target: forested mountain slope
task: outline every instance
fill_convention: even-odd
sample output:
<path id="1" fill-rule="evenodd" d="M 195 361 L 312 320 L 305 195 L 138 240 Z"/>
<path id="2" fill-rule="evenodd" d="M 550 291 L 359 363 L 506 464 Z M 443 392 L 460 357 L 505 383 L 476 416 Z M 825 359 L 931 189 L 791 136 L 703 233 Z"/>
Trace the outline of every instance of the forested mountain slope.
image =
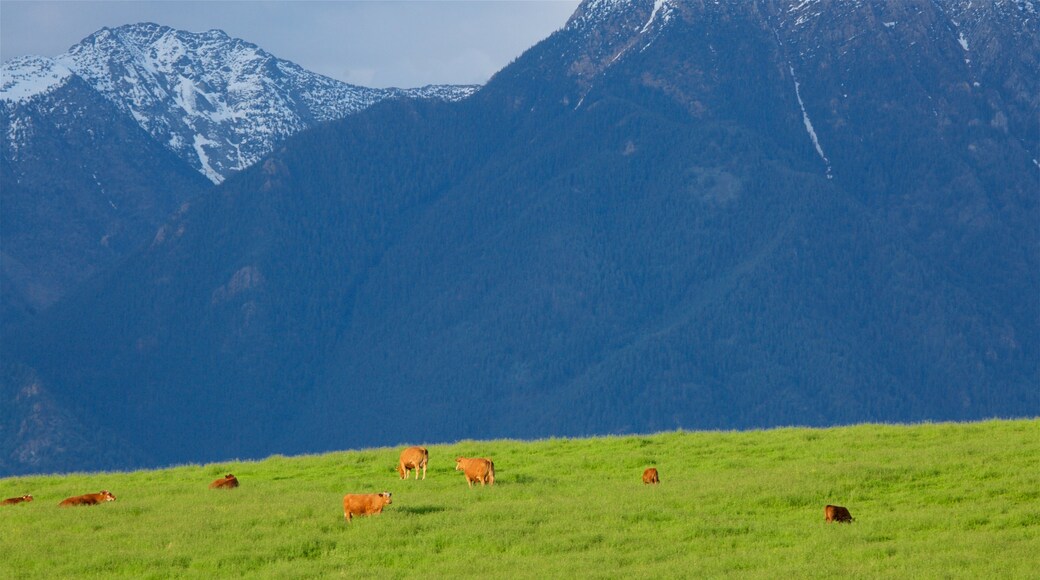
<path id="1" fill-rule="evenodd" d="M 465 102 L 382 102 L 363 113 L 301 134 L 166 225 L 166 234 L 109 278 L 60 305 L 13 350 L 96 422 L 137 443 L 153 464 L 418 441 L 804 424 L 968 419 L 1039 414 L 1040 258 L 1036 131 L 1021 124 L 1036 112 L 1037 79 L 1023 73 L 1040 52 L 1027 3 L 1005 3 L 1006 12 L 962 11 L 953 22 L 955 3 L 775 2 L 669 2 L 589 0 L 561 30 L 527 52 Z M 971 46 L 1019 46 L 1016 53 L 981 52 L 965 57 Z"/>

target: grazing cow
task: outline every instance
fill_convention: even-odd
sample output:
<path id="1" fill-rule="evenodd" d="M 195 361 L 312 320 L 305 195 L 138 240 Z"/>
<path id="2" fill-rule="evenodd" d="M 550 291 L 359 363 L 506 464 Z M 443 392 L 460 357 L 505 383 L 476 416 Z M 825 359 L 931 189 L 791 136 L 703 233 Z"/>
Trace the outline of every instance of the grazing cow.
<path id="1" fill-rule="evenodd" d="M 239 486 L 239 482 L 233 474 L 229 473 L 223 477 L 215 480 L 209 485 L 209 489 L 232 489 Z"/>
<path id="2" fill-rule="evenodd" d="M 345 495 L 343 500 L 344 516 L 348 522 L 352 521 L 353 515 L 366 515 L 381 514 L 384 507 L 392 503 L 391 496 L 391 492 L 386 491 L 378 494 L 349 494 Z"/>
<path id="3" fill-rule="evenodd" d="M 456 471 L 463 470 L 469 487 L 472 487 L 473 482 L 480 482 L 482 486 L 486 484 L 494 485 L 494 466 L 493 461 L 489 458 L 466 458 L 458 457 L 456 460 Z"/>
<path id="4" fill-rule="evenodd" d="M 419 468 L 423 471 L 422 479 L 425 479 L 429 453 L 427 449 L 422 447 L 409 447 L 401 452 L 398 468 L 398 471 L 401 479 L 407 479 L 409 471 L 414 469 L 416 481 L 419 479 Z"/>
<path id="5" fill-rule="evenodd" d="M 646 469 L 643 473 L 642 480 L 644 484 L 656 484 L 660 483 L 658 471 L 656 468 L 651 467 Z"/>
<path id="6" fill-rule="evenodd" d="M 105 489 L 100 492 L 95 494 L 87 494 L 68 498 L 59 503 L 59 507 L 84 506 L 88 506 L 95 505 L 106 502 L 115 501 L 115 496 Z"/>
<path id="7" fill-rule="evenodd" d="M 10 498 L 3 500 L 0 505 L 14 505 L 19 504 L 25 502 L 29 502 L 33 501 L 33 496 L 28 494 L 23 496 Z"/>
<path id="8" fill-rule="evenodd" d="M 827 505 L 825 507 L 825 518 L 826 522 L 850 523 L 854 521 L 850 513 L 847 508 L 841 506 Z"/>

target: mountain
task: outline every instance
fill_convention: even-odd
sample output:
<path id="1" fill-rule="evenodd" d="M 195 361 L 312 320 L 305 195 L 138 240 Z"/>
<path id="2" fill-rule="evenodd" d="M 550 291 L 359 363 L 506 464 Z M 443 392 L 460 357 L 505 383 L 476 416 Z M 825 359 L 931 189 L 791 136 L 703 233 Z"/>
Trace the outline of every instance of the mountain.
<path id="1" fill-rule="evenodd" d="M 208 187 L 185 170 L 185 164 L 215 183 L 256 161 L 286 137 L 315 124 L 352 114 L 382 100 L 396 98 L 458 100 L 476 91 L 473 86 L 431 86 L 414 89 L 366 89 L 330 79 L 273 56 L 254 45 L 216 30 L 197 34 L 149 23 L 102 29 L 55 58 L 19 57 L 3 63 L 0 93 L 0 127 L 3 131 L 2 166 L 3 243 L 0 272 L 3 297 L 0 326 L 9 328 L 41 311 L 89 276 L 106 270 L 131 250 L 153 238 L 161 221 Z"/>
<path id="2" fill-rule="evenodd" d="M 410 89 L 373 89 L 351 85 L 306 70 L 293 63 L 275 57 L 255 45 L 217 30 L 196 34 L 150 23 L 143 23 L 99 30 L 55 59 L 85 79 L 123 112 L 132 115 L 147 132 L 216 183 L 254 163 L 286 137 L 315 124 L 344 117 L 388 98 L 427 98 L 455 100 L 470 96 L 477 87 L 441 85 Z"/>
<path id="3" fill-rule="evenodd" d="M 479 92 L 461 102 L 389 101 L 292 137 L 166 224 L 152 245 L 57 305 L 4 352 L 32 368 L 54 396 L 141 454 L 149 465 L 425 441 L 694 429 L 968 419 L 1040 415 L 1040 247 L 1036 127 L 1040 82 L 1030 71 L 1040 52 L 1031 2 L 978 7 L 957 1 L 892 2 L 586 0 L 565 26 L 502 70 Z"/>
<path id="4" fill-rule="evenodd" d="M 0 292 L 4 296 L 0 318 L 6 328 L 43 310 L 83 280 L 106 270 L 152 236 L 166 218 L 190 199 L 211 187 L 209 182 L 155 140 L 73 72 L 56 61 L 39 57 L 24 57 L 5 62 L 0 102 L 0 180 L 2 195 L 0 266 Z"/>
<path id="5" fill-rule="evenodd" d="M 169 216 L 211 187 L 211 183 L 155 140 L 73 72 L 52 59 L 25 56 L 4 63 L 0 107 L 0 227 L 0 322 L 5 346 L 17 340 L 26 324 L 86 279 L 103 274 L 148 239 Z M 148 458 L 66 403 L 33 369 L 7 355 L 0 357 L 0 446 L 0 472 L 11 474 L 39 468 L 115 468 Z"/>
<path id="6" fill-rule="evenodd" d="M 197 35 L 147 23 L 101 30 L 56 58 L 20 57 L 4 62 L 0 90 L 0 233 L 0 322 L 4 345 L 16 343 L 38 315 L 92 277 L 102 276 L 138 247 L 180 233 L 159 228 L 163 222 L 185 210 L 217 181 L 268 153 L 277 141 L 312 124 L 353 113 L 380 100 L 395 98 L 455 100 L 474 92 L 475 87 L 433 86 L 407 90 L 359 88 L 309 72 L 292 63 L 275 58 L 255 46 L 217 31 Z M 6 355 L 0 363 L 0 396 L 6 411 L 0 418 L 0 472 L 13 473 L 45 469 L 111 468 L 148 458 L 137 453 L 134 445 L 112 434 L 75 406 L 17 358 Z M 90 453 L 102 445 L 104 453 Z"/>

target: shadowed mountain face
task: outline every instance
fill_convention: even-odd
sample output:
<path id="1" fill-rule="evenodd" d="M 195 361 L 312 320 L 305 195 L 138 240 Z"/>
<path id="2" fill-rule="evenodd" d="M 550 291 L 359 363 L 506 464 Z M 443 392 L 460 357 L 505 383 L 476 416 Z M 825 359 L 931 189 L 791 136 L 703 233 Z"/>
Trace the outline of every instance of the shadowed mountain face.
<path id="1" fill-rule="evenodd" d="M 879 421 L 952 420 L 1040 414 L 1038 384 L 1040 256 L 1036 134 L 1037 80 L 1025 72 L 1040 52 L 1025 3 L 1008 3 L 999 11 L 949 3 L 771 2 L 648 2 L 586 1 L 564 28 L 523 55 L 467 102 L 384 102 L 356 116 L 303 133 L 165 225 L 153 244 L 107 278 L 53 308 L 45 320 L 10 348 L 65 402 L 140 450 L 151 464 L 453 439 Z"/>
<path id="2" fill-rule="evenodd" d="M 66 70 L 67 76 L 48 89 L 24 99 L 0 99 L 0 164 L 2 195 L 0 265 L 0 292 L 3 296 L 0 323 L 6 330 L 44 310 L 83 280 L 109 269 L 153 235 L 162 222 L 182 205 L 211 186 L 207 180 L 142 130 L 130 116 L 126 116 L 79 77 Z M 48 65 L 58 68 L 50 59 L 21 59 L 22 66 L 5 66 L 5 73 L 21 70 L 38 76 L 38 70 Z"/>

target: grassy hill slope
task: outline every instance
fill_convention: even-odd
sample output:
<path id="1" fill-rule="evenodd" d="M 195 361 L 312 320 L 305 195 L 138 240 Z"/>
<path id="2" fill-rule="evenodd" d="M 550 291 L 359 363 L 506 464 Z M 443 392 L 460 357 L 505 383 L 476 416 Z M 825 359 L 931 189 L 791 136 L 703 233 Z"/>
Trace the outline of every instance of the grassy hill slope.
<path id="1" fill-rule="evenodd" d="M 1035 573 L 1035 554 L 1040 553 L 1040 420 L 904 426 L 866 425 L 826 429 L 792 428 L 750 432 L 675 432 L 656 435 L 534 441 L 465 441 L 450 445 L 429 445 L 431 464 L 426 481 L 401 481 L 394 470 L 400 447 L 133 472 L 0 479 L 0 498 L 32 493 L 36 502 L 0 508 L 0 578 L 97 576 L 146 578 L 175 576 L 370 577 L 402 576 L 611 577 L 813 577 L 854 576 L 1026 577 Z M 391 490 L 394 499 L 381 516 L 343 522 L 342 495 Z M 495 487 L 468 489 L 462 475 L 453 471 L 455 455 L 492 456 L 498 473 Z M 58 509 L 61 498 L 103 489 L 112 490 L 118 501 L 96 507 Z M 824 524 L 823 506 L 829 503 L 847 506 L 857 521 L 850 525 Z M 206 484 L 230 470 L 243 484 L 235 491 L 210 491 Z M 659 467 L 662 483 L 644 487 L 639 476 L 650 465 Z"/>

